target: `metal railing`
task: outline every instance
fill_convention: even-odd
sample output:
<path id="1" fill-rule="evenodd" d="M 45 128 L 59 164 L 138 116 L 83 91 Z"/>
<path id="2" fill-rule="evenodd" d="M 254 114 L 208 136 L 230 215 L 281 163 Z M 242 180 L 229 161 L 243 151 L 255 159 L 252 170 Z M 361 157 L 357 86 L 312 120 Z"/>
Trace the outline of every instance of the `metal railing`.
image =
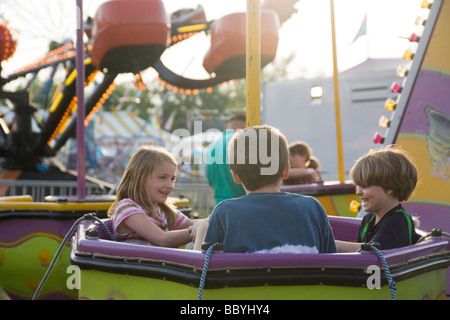
<path id="1" fill-rule="evenodd" d="M 193 212 L 198 212 L 200 218 L 207 217 L 211 212 L 215 205 L 214 197 L 214 193 L 211 187 L 206 183 L 176 183 L 171 195 L 177 197 L 184 197 L 188 199 Z"/>
<path id="2" fill-rule="evenodd" d="M 45 197 L 50 195 L 67 196 L 77 196 L 77 181 L 70 181 L 62 180 L 58 181 L 32 180 L 0 180 L 0 196 L 7 196 L 30 195 L 34 202 L 41 202 L 45 201 Z M 109 191 L 97 184 L 90 182 L 86 182 L 86 195 L 98 195 L 107 194 Z"/>
<path id="3" fill-rule="evenodd" d="M 68 181 L 62 180 L 58 181 L 30 180 L 0 180 L 0 196 L 7 196 L 30 195 L 34 202 L 44 202 L 46 196 L 54 195 L 63 196 L 77 196 L 77 181 Z M 214 196 L 213 191 L 207 183 L 177 183 L 171 195 L 175 197 L 183 197 L 188 199 L 193 212 L 198 212 L 199 217 L 205 217 L 210 214 L 214 206 Z M 103 187 L 95 183 L 86 181 L 86 195 L 104 195 L 114 193 L 115 190 Z"/>

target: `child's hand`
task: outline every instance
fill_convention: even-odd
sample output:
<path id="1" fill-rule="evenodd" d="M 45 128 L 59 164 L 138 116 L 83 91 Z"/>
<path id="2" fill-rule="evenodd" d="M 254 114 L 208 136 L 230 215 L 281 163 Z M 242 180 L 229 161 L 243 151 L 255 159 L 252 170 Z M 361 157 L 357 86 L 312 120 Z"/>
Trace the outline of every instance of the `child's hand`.
<path id="1" fill-rule="evenodd" d="M 193 223 L 188 229 L 190 236 L 192 242 L 201 246 L 201 243 L 207 230 L 208 226 L 209 218 L 204 218 L 206 219 L 193 220 Z"/>
<path id="2" fill-rule="evenodd" d="M 198 233 L 204 226 L 206 220 L 206 228 L 207 226 L 207 219 L 201 219 L 199 220 L 192 220 L 192 225 L 188 228 L 190 235 L 192 241 L 194 241 Z"/>
<path id="3" fill-rule="evenodd" d="M 188 227 L 189 235 L 190 233 L 190 238 L 192 242 L 196 239 L 195 238 L 197 231 L 195 227 L 194 228 L 195 224 L 194 222 L 194 224 Z"/>

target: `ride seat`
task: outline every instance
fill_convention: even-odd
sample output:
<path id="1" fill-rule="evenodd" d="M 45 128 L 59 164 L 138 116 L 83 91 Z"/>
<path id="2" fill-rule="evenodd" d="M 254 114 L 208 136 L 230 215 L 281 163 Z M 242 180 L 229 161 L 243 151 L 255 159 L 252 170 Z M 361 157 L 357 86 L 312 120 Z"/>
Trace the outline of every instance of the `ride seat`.
<path id="1" fill-rule="evenodd" d="M 169 25 L 168 19 L 164 5 L 161 0 L 115 0 L 104 3 L 100 6 L 96 13 L 92 29 L 92 49 L 90 55 L 95 66 L 100 69 L 106 68 L 110 71 L 117 72 L 138 72 L 150 66 L 157 61 L 168 45 Z"/>
<path id="2" fill-rule="evenodd" d="M 213 22 L 211 26 L 211 45 L 210 49 L 206 54 L 203 61 L 203 66 L 209 74 L 215 73 L 216 75 L 220 74 L 235 73 L 241 71 L 245 74 L 246 48 L 246 12 L 241 13 L 233 13 L 225 16 Z M 279 20 L 277 14 L 272 10 L 261 10 L 261 67 L 265 66 L 275 58 L 277 50 L 279 37 L 278 33 L 280 26 Z"/>

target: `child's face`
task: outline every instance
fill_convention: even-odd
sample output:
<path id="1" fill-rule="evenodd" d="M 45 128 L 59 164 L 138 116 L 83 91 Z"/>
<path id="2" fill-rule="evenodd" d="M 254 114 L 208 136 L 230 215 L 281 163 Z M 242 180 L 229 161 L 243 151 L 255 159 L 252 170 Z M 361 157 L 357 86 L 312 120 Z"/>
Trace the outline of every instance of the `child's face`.
<path id="1" fill-rule="evenodd" d="M 291 168 L 305 168 L 306 166 L 306 155 L 294 154 L 291 153 L 289 156 L 289 162 L 291 166 Z"/>
<path id="2" fill-rule="evenodd" d="M 146 189 L 149 197 L 151 201 L 154 205 L 158 205 L 160 203 L 164 203 L 167 199 L 174 187 L 174 183 L 176 178 L 176 166 L 169 162 L 165 162 L 155 168 L 147 181 Z"/>
<path id="3" fill-rule="evenodd" d="M 391 190 L 385 191 L 382 187 L 376 186 L 370 186 L 366 187 L 356 186 L 356 194 L 361 198 L 363 207 L 366 212 L 379 213 L 384 213 L 390 209 L 392 198 L 391 194 Z"/>

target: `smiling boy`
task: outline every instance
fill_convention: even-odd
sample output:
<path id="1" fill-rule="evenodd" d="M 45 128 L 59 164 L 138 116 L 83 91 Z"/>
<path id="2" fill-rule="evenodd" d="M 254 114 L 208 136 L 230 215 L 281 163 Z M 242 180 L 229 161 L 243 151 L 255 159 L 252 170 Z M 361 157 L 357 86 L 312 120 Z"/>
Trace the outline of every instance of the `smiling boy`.
<path id="1" fill-rule="evenodd" d="M 395 146 L 389 146 L 381 150 L 370 153 L 359 159 L 351 170 L 350 176 L 356 186 L 356 194 L 361 198 L 363 208 L 368 214 L 364 216 L 359 231 L 356 243 L 335 241 L 339 252 L 349 252 L 359 250 L 362 242 L 378 242 L 383 250 L 401 247 L 413 244 L 418 240 L 419 236 L 415 231 L 414 223 L 410 215 L 404 211 L 401 203 L 408 200 L 416 186 L 418 179 L 418 174 L 416 168 L 406 152 Z"/>

